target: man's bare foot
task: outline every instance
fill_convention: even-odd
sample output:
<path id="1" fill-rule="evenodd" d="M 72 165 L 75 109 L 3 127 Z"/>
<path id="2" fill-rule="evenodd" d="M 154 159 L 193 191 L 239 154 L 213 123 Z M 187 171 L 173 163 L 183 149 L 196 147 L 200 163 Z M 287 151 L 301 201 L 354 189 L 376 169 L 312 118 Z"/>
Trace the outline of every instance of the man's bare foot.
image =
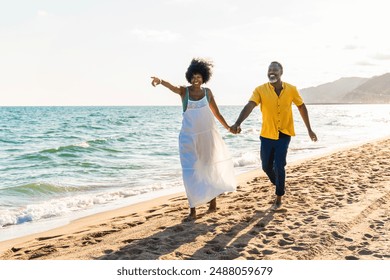
<path id="1" fill-rule="evenodd" d="M 282 205 L 281 196 L 277 196 L 277 197 L 272 207 L 273 210 L 279 209 Z"/>
<path id="2" fill-rule="evenodd" d="M 279 203 L 275 202 L 272 207 L 273 210 L 275 210 L 279 209 L 282 205 L 282 203 Z"/>
<path id="3" fill-rule="evenodd" d="M 218 209 L 217 208 L 216 198 L 215 198 L 211 200 L 210 203 L 209 207 L 208 212 L 214 212 Z"/>
<path id="4" fill-rule="evenodd" d="M 196 220 L 196 212 L 195 208 L 191 208 L 190 210 L 190 214 L 184 219 L 185 222 L 192 221 Z"/>

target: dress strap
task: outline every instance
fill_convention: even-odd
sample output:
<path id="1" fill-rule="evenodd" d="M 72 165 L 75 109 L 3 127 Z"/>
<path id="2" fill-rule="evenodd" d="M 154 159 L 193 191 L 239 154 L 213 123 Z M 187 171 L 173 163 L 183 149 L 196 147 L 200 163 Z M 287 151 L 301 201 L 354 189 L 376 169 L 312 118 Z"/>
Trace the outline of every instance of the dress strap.
<path id="1" fill-rule="evenodd" d="M 208 103 L 210 101 L 210 97 L 209 97 L 207 88 L 204 88 L 205 95 L 207 99 Z"/>
<path id="2" fill-rule="evenodd" d="M 189 97 L 189 90 L 187 86 L 185 95 L 182 101 L 183 108 L 183 112 L 185 112 L 187 108 Z"/>

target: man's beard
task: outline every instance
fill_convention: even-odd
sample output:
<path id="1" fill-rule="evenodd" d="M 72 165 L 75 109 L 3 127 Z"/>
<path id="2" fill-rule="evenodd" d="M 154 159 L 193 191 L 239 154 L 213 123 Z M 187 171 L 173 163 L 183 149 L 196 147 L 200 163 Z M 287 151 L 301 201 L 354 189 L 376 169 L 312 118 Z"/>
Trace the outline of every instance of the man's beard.
<path id="1" fill-rule="evenodd" d="M 270 83 L 274 83 L 277 82 L 278 79 L 277 78 L 275 75 L 270 75 L 269 77 L 269 81 Z"/>

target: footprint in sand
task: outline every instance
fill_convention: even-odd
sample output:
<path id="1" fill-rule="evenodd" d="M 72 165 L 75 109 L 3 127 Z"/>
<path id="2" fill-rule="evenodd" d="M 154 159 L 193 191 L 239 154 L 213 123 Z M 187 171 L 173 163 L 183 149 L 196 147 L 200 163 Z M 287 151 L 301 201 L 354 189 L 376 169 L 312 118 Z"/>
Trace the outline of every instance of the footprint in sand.
<path id="1" fill-rule="evenodd" d="M 289 248 L 294 251 L 303 251 L 307 249 L 305 247 L 297 246 L 293 246 Z"/>
<path id="2" fill-rule="evenodd" d="M 90 230 L 83 230 L 81 231 L 75 232 L 72 234 L 78 234 L 83 233 L 88 231 Z"/>
<path id="3" fill-rule="evenodd" d="M 359 258 L 354 256 L 346 256 L 345 259 L 348 260 L 359 260 Z"/>
<path id="4" fill-rule="evenodd" d="M 350 251 L 355 251 L 357 247 L 352 245 L 353 246 L 347 246 L 346 248 Z"/>
<path id="5" fill-rule="evenodd" d="M 270 232 L 266 232 L 263 234 L 269 237 L 271 237 L 277 235 L 277 233 L 272 231 Z"/>
<path id="6" fill-rule="evenodd" d="M 333 230 L 332 235 L 335 239 L 343 239 L 343 235 L 342 237 L 338 232 L 334 231 Z"/>
<path id="7" fill-rule="evenodd" d="M 311 215 L 317 215 L 317 214 L 319 211 L 318 210 L 314 210 L 314 209 L 307 212 Z"/>
<path id="8" fill-rule="evenodd" d="M 127 251 L 128 254 L 133 255 L 141 255 L 139 254 L 143 253 L 143 250 L 135 248 L 133 249 L 131 249 Z"/>
<path id="9" fill-rule="evenodd" d="M 85 246 L 97 244 L 93 239 L 83 239 L 86 240 L 82 242 L 81 245 L 83 247 Z"/>
<path id="10" fill-rule="evenodd" d="M 99 238 L 109 234 L 117 232 L 119 230 L 106 230 L 108 231 L 104 231 L 92 233 L 88 234 L 87 237 L 95 238 Z"/>
<path id="11" fill-rule="evenodd" d="M 230 210 L 237 209 L 237 207 L 232 205 L 227 208 Z"/>
<path id="12" fill-rule="evenodd" d="M 39 241 L 47 240 L 60 237 L 63 235 L 57 235 L 55 236 L 41 237 L 35 239 Z"/>
<path id="13" fill-rule="evenodd" d="M 314 220 L 314 218 L 313 217 L 309 217 L 303 220 L 303 222 L 307 224 L 313 222 Z"/>
<path id="14" fill-rule="evenodd" d="M 324 219 L 328 219 L 331 217 L 328 215 L 326 215 L 322 214 L 324 215 L 320 215 L 316 218 L 321 220 Z"/>
<path id="15" fill-rule="evenodd" d="M 32 252 L 31 256 L 29 256 L 29 259 L 33 259 L 45 256 L 57 251 L 54 247 L 53 245 L 48 245 L 39 248 L 33 251 Z"/>
<path id="16" fill-rule="evenodd" d="M 248 203 L 247 205 L 242 208 L 246 210 L 248 210 L 256 208 L 252 205 Z"/>
<path id="17" fill-rule="evenodd" d="M 134 227 L 138 225 L 140 225 L 144 223 L 144 221 L 135 221 L 133 222 L 127 223 L 125 224 L 129 227 Z"/>
<path id="18" fill-rule="evenodd" d="M 264 255 L 271 255 L 277 253 L 275 251 L 271 250 L 263 250 L 262 253 Z"/>
<path id="19" fill-rule="evenodd" d="M 211 250 L 218 253 L 221 252 L 225 251 L 225 248 L 224 247 L 219 245 L 216 245 L 212 247 Z"/>
<path id="20" fill-rule="evenodd" d="M 364 234 L 364 235 L 363 239 L 365 240 L 368 239 L 370 240 L 374 237 L 372 235 L 368 234 Z"/>
<path id="21" fill-rule="evenodd" d="M 219 219 L 215 217 L 216 218 L 210 218 L 206 220 L 206 222 L 210 223 L 214 223 L 213 224 L 218 222 L 219 220 Z"/>
<path id="22" fill-rule="evenodd" d="M 12 247 L 10 250 L 14 253 L 19 251 L 23 248 L 18 248 Z"/>
<path id="23" fill-rule="evenodd" d="M 253 248 L 249 250 L 248 251 L 249 254 L 260 255 L 261 253 L 258 248 Z"/>
<path id="24" fill-rule="evenodd" d="M 278 241 L 278 245 L 284 247 L 282 246 L 292 245 L 294 242 L 290 240 L 281 239 Z"/>
<path id="25" fill-rule="evenodd" d="M 175 232 L 180 232 L 184 231 L 184 227 L 180 225 L 176 225 L 178 226 L 175 226 L 171 229 Z"/>
<path id="26" fill-rule="evenodd" d="M 168 210 L 164 211 L 164 214 L 174 213 L 178 213 L 180 210 L 179 208 L 179 210 L 175 208 L 171 209 L 173 210 Z"/>
<path id="27" fill-rule="evenodd" d="M 147 216 L 146 217 L 147 220 L 157 217 L 161 217 L 164 215 L 160 214 L 155 214 Z"/>
<path id="28" fill-rule="evenodd" d="M 259 222 L 254 226 L 257 227 L 264 228 L 266 224 L 263 222 Z"/>
<path id="29" fill-rule="evenodd" d="M 360 255 L 371 255 L 374 253 L 370 250 L 364 249 L 362 250 L 361 250 L 357 253 Z"/>

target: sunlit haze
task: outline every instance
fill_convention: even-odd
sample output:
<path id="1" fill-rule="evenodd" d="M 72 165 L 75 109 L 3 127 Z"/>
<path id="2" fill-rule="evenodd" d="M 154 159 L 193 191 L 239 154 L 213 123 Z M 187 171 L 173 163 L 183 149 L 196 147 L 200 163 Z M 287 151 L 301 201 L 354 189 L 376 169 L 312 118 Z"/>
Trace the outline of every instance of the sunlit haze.
<path id="1" fill-rule="evenodd" d="M 386 29 L 390 24 L 386 1 L 301 0 L 295 1 L 231 0 L 91 1 L 74 1 L 30 0 L 10 1 L 0 0 L 0 106 L 29 105 L 180 105 L 179 97 L 160 86 L 153 88 L 150 84 L 150 76 L 158 76 L 176 85 L 186 85 L 185 72 L 193 56 L 214 60 L 214 74 L 206 86 L 211 88 L 219 105 L 238 105 L 245 104 L 256 86 L 267 81 L 267 67 L 272 60 L 280 61 L 284 68 L 283 80 L 302 88 L 313 86 L 336 80 L 342 77 L 371 77 L 389 72 L 390 58 L 390 42 Z"/>

